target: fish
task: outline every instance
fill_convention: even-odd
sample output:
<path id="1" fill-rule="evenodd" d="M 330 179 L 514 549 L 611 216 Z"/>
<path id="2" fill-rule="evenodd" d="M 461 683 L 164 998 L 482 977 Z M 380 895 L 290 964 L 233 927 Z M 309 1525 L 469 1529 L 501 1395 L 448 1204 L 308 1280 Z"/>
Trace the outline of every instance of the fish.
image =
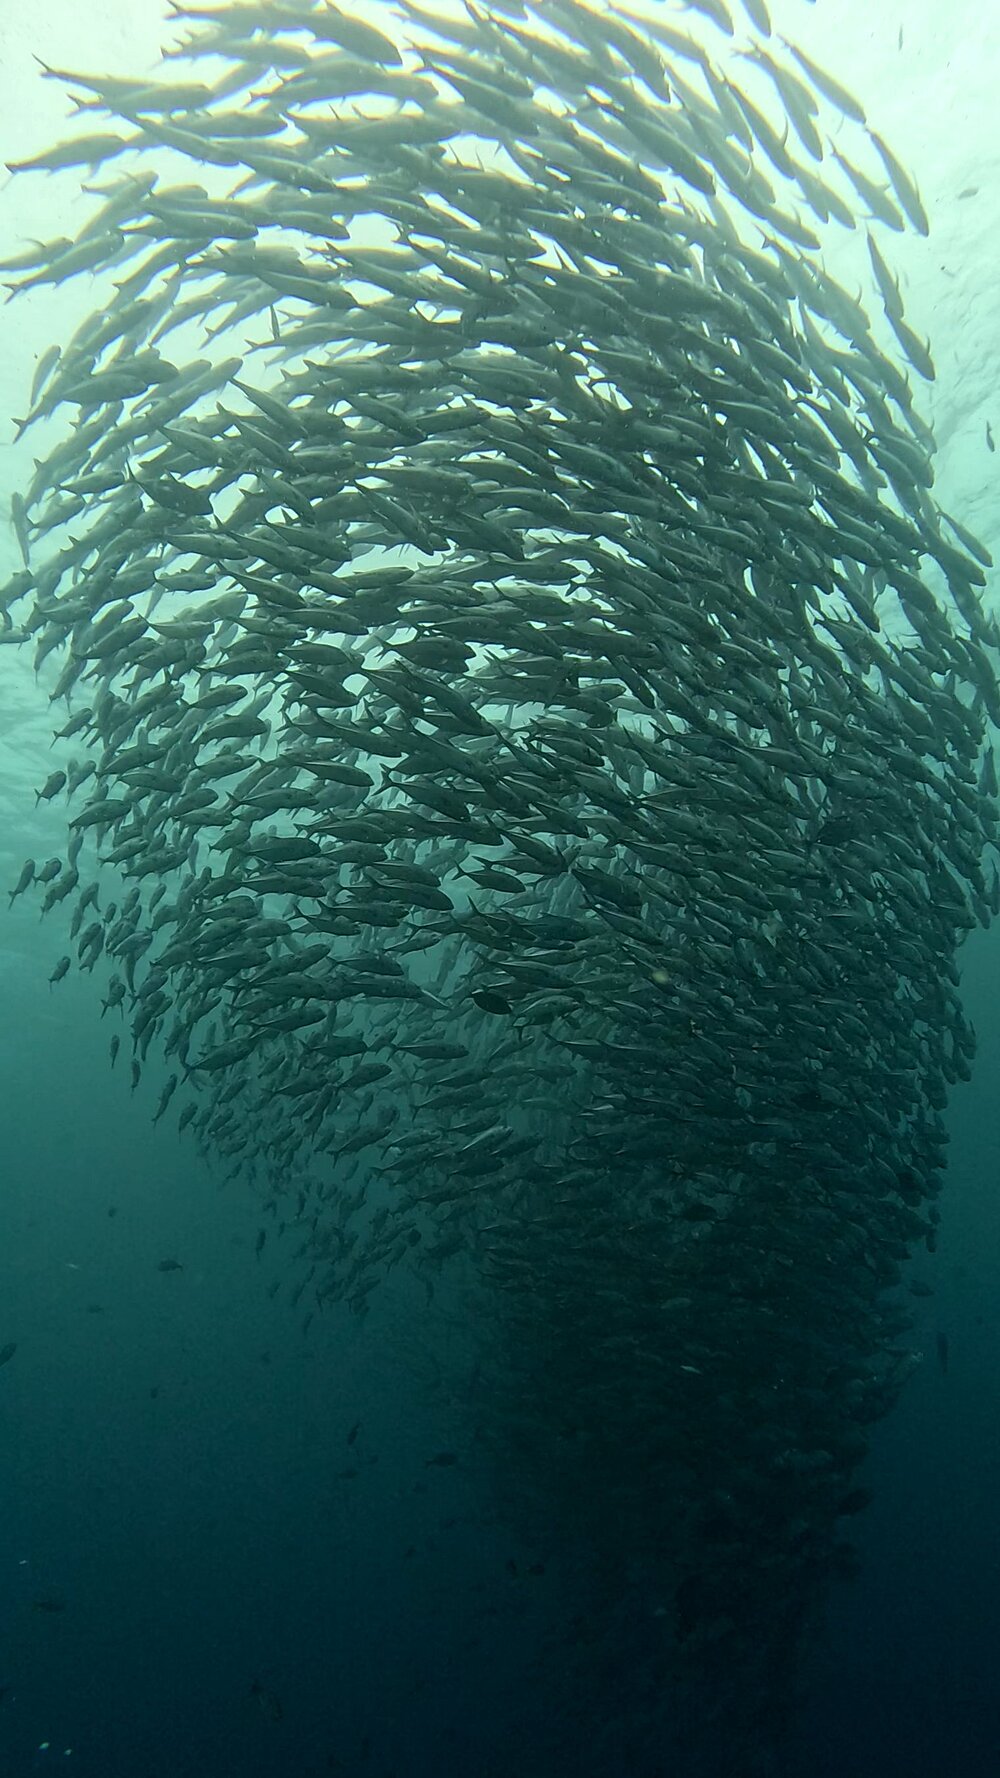
<path id="1" fill-rule="evenodd" d="M 67 782 L 67 773 L 61 770 L 50 774 L 43 787 L 35 793 L 36 807 L 41 800 L 50 801 L 64 788 Z"/>
<path id="2" fill-rule="evenodd" d="M 30 570 L 30 526 L 23 496 L 16 490 L 11 499 L 11 519 L 25 568 Z"/>
<path id="3" fill-rule="evenodd" d="M 23 865 L 16 884 L 12 890 L 8 892 L 10 907 L 14 901 L 27 890 L 36 879 L 36 865 L 34 859 L 27 859 Z"/>
<path id="4" fill-rule="evenodd" d="M 0 593 L 7 638 L 27 647 L 62 736 L 86 754 L 42 800 L 68 799 L 67 851 L 17 884 L 76 944 L 56 969 L 93 973 L 132 1044 L 132 1091 L 158 1069 L 155 1119 L 297 1229 L 298 1255 L 274 1268 L 305 1336 L 335 1303 L 361 1321 L 396 1268 L 410 1272 L 432 1331 L 460 1277 L 481 1459 L 518 1474 L 537 1538 L 569 1497 L 578 1556 L 645 1621 L 624 1548 L 642 1547 L 668 1631 L 654 1672 L 643 1652 L 607 1715 L 606 1770 L 665 1678 L 711 1691 L 726 1748 L 712 1767 L 713 1722 L 653 1714 L 649 1750 L 691 1771 L 758 1759 L 761 1721 L 782 1721 L 816 1599 L 852 1559 L 838 1526 L 871 1435 L 918 1361 L 902 1279 L 908 1254 L 936 1247 L 949 1089 L 971 1073 L 977 1043 L 958 996 L 960 945 L 1000 908 L 997 790 L 986 726 L 1000 721 L 983 545 L 937 506 L 933 433 L 919 406 L 934 348 L 909 326 L 885 237 L 930 225 L 916 184 L 853 95 L 773 29 L 764 0 L 743 3 L 768 107 L 734 80 L 736 22 L 723 0 L 660 20 L 557 0 L 541 14 L 523 6 L 180 5 L 184 79 L 44 73 L 97 101 L 109 160 L 127 142 L 128 175 L 102 181 L 96 218 L 5 263 L 9 299 L 91 274 L 74 336 L 43 354 L 18 430 L 46 427 L 18 509 L 25 559 Z M 865 222 L 875 310 L 827 270 L 827 229 Z M 54 147 L 52 178 L 76 180 L 94 143 Z M 99 913 L 92 891 L 104 866 L 118 899 Z"/>
<path id="5" fill-rule="evenodd" d="M 283 1720 L 284 1710 L 280 1699 L 275 1693 L 266 1688 L 259 1680 L 253 1679 L 250 1688 L 250 1695 L 255 1698 L 264 1719 L 272 1723 L 277 1723 Z"/>
<path id="6" fill-rule="evenodd" d="M 17 1350 L 17 1342 L 10 1341 L 4 1344 L 0 1350 L 0 1366 L 7 1364 L 13 1357 Z"/>
<path id="7" fill-rule="evenodd" d="M 152 1122 L 157 1123 L 164 1114 L 176 1089 L 179 1077 L 175 1074 L 170 1074 L 161 1092 Z"/>
<path id="8" fill-rule="evenodd" d="M 869 129 L 869 135 L 883 163 L 901 207 L 914 228 L 920 235 L 927 236 L 930 231 L 930 224 L 916 184 L 912 177 L 878 133 Z"/>
<path id="9" fill-rule="evenodd" d="M 859 100 L 829 74 L 814 60 L 807 56 L 800 47 L 782 38 L 783 42 L 817 91 L 832 104 L 847 118 L 861 125 L 867 124 L 865 109 Z"/>

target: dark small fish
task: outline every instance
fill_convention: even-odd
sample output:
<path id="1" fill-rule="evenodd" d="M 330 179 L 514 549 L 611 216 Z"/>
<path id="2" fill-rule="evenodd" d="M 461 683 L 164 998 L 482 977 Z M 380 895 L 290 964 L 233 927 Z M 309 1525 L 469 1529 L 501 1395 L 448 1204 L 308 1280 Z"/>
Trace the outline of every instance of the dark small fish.
<path id="1" fill-rule="evenodd" d="M 348 1446 L 352 1446 L 355 1442 L 360 1431 L 361 1421 L 357 1420 L 352 1426 L 347 1436 L 347 1441 Z"/>
<path id="2" fill-rule="evenodd" d="M 450 1451 L 441 1451 L 426 1461 L 425 1466 L 449 1467 L 457 1465 L 459 1461 L 457 1453 Z"/>
<path id="3" fill-rule="evenodd" d="M 16 1352 L 17 1348 L 16 1342 L 11 1341 L 4 1345 L 0 1350 L 0 1366 L 4 1365 L 10 1361 Z"/>
<path id="4" fill-rule="evenodd" d="M 183 1269 L 182 1263 L 172 1258 L 167 1258 L 160 1261 L 157 1268 L 160 1272 L 164 1273 L 176 1271 Z"/>
<path id="5" fill-rule="evenodd" d="M 25 863 L 14 889 L 9 892 L 9 905 L 30 886 L 35 878 L 35 863 L 34 859 L 28 859 Z"/>
<path id="6" fill-rule="evenodd" d="M 826 820 L 820 828 L 817 838 L 819 845 L 841 845 L 857 834 L 857 823 L 851 817 L 834 817 Z"/>
<path id="7" fill-rule="evenodd" d="M 509 1015 L 513 1010 L 511 1004 L 500 994 L 487 990 L 474 990 L 471 996 L 476 1005 L 482 1010 L 489 1013 L 499 1015 Z"/>
<path id="8" fill-rule="evenodd" d="M 59 771 L 49 775 L 43 787 L 35 792 L 36 800 L 36 808 L 41 800 L 51 801 L 65 785 L 67 780 L 67 775 L 65 771 Z"/>
<path id="9" fill-rule="evenodd" d="M 266 1241 L 266 1230 L 262 1227 L 257 1234 L 255 1245 L 255 1256 L 259 1259 Z"/>
<path id="10" fill-rule="evenodd" d="M 985 429 L 986 442 L 988 450 L 992 453 L 995 452 L 995 442 L 990 423 L 987 421 Z"/>
<path id="11" fill-rule="evenodd" d="M 949 1343 L 947 1335 L 940 1330 L 936 1336 L 936 1349 L 938 1361 L 943 1375 L 947 1374 L 949 1366 Z"/>
<path id="12" fill-rule="evenodd" d="M 66 1610 L 66 1601 L 57 1596 L 46 1596 L 32 1600 L 33 1609 L 42 1612 L 53 1614 L 60 1613 Z"/>
<path id="13" fill-rule="evenodd" d="M 815 1088 L 807 1087 L 794 1095 L 792 1102 L 798 1109 L 814 1111 L 822 1109 L 824 1104 L 823 1096 Z"/>
<path id="14" fill-rule="evenodd" d="M 864 1486 L 860 1486 L 847 1493 L 839 1503 L 837 1509 L 838 1514 L 842 1516 L 848 1516 L 857 1514 L 866 1508 L 874 1497 L 872 1490 Z"/>
<path id="15" fill-rule="evenodd" d="M 283 1708 L 280 1700 L 277 1696 L 262 1685 L 260 1681 L 255 1679 L 251 1684 L 250 1691 L 252 1696 L 256 1698 L 262 1713 L 269 1721 L 276 1723 L 283 1719 Z"/>

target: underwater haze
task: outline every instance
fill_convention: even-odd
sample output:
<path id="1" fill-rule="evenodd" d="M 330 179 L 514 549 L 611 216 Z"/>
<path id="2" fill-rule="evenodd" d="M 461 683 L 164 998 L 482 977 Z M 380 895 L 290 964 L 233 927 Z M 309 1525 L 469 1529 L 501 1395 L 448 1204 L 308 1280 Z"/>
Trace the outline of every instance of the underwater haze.
<path id="1" fill-rule="evenodd" d="M 216 0 L 39 0 L 0 19 L 0 636 L 3 1135 L 0 1168 L 0 1778 L 60 1770 L 80 1778 L 564 1778 L 940 1778 L 1000 1770 L 997 1156 L 1000 640 L 996 609 L 1000 170 L 994 109 L 1000 25 L 982 5 L 848 0 Z"/>

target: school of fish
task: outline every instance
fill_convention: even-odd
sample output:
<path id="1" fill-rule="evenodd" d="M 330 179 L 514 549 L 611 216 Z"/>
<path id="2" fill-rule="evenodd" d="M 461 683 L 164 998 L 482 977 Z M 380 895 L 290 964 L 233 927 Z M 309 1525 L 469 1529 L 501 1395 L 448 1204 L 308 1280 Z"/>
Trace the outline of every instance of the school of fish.
<path id="1" fill-rule="evenodd" d="M 476 1301 L 497 1452 L 516 1462 L 525 1519 L 559 1511 L 570 1536 L 599 1543 L 629 1602 L 642 1585 L 624 1577 L 639 1548 L 659 1588 L 630 1665 L 630 1724 L 658 1749 L 663 1680 L 709 1695 L 743 1773 L 794 1690 L 792 1659 L 837 1572 L 850 1570 L 849 1520 L 866 1502 L 851 1477 L 912 1364 L 904 1270 L 915 1246 L 935 1247 L 948 1085 L 968 1077 L 975 1042 L 957 996 L 959 943 L 998 912 L 997 789 L 988 725 L 1000 722 L 986 548 L 934 500 L 933 441 L 916 393 L 935 368 L 879 241 L 929 224 L 917 187 L 849 91 L 772 30 L 765 0 L 598 10 L 571 0 L 337 6 L 322 0 L 172 6 L 173 37 L 155 81 L 44 69 L 76 95 L 82 131 L 17 170 L 83 169 L 93 206 L 75 238 L 33 245 L 2 269 L 12 297 L 89 272 L 101 294 L 74 336 L 42 357 L 19 429 L 56 420 L 12 515 L 24 562 L 0 594 L 6 632 L 46 668 L 59 735 L 82 749 L 37 795 L 70 798 L 66 858 L 27 864 L 12 892 L 73 905 L 71 946 L 52 976 L 102 967 L 104 1010 L 138 1077 L 152 1047 L 168 1064 L 158 1103 L 214 1162 L 255 1182 L 295 1256 L 286 1285 L 308 1321 L 340 1301 L 364 1315 L 379 1279 L 402 1261 L 433 1290 L 447 1267 Z M 825 269 L 821 247 L 833 229 L 863 229 L 884 312 L 874 317 Z M 593 1770 L 616 1770 L 610 1743 L 588 1734 Z"/>

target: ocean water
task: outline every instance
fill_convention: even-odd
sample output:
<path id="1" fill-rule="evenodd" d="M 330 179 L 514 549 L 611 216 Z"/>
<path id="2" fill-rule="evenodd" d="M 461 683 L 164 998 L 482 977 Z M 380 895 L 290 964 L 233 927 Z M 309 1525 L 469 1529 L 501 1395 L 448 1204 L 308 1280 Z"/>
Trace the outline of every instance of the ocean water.
<path id="1" fill-rule="evenodd" d="M 998 934 L 975 930 L 958 950 L 963 1005 L 980 1041 L 971 1081 L 954 1086 L 945 1116 L 950 1141 L 937 1254 L 918 1253 L 907 1273 L 934 1293 L 913 1297 L 915 1367 L 893 1412 L 877 1424 L 857 1479 L 873 1496 L 851 1525 L 858 1572 L 831 1585 L 826 1613 L 807 1640 L 800 1705 L 757 1768 L 713 1719 L 710 1681 L 662 1705 L 644 1680 L 646 1650 L 671 1602 L 635 1552 L 634 1592 L 621 1598 L 574 1540 L 572 1499 L 556 1488 L 547 1502 L 517 1439 L 499 1436 L 468 1308 L 467 1277 L 443 1274 L 434 1297 L 401 1267 L 391 1272 L 362 1319 L 338 1305 L 317 1313 L 305 1333 L 290 1251 L 254 1182 L 198 1155 L 170 1112 L 151 1123 L 169 1067 L 154 1044 L 137 1089 L 130 1091 L 128 1037 L 113 1069 L 107 1056 L 118 1013 L 100 1014 L 107 970 L 47 979 L 69 946 L 64 907 L 41 920 L 36 892 L 0 915 L 2 1133 L 0 1137 L 0 1344 L 17 1343 L 0 1372 L 0 1778 L 59 1769 L 85 1778 L 490 1777 L 663 1772 L 718 1778 L 764 1769 L 788 1778 L 955 1778 L 1000 1770 L 998 1483 L 1000 1479 L 1000 1217 L 997 1201 Z M 931 342 L 937 375 L 920 400 L 935 435 L 936 498 L 995 553 L 1000 543 L 997 458 L 987 439 L 999 430 L 1000 292 L 994 266 L 1000 196 L 995 105 L 1000 19 L 962 0 L 948 10 L 915 0 L 877 8 L 857 0 L 771 0 L 773 25 L 849 85 L 920 184 L 932 232 L 888 238 L 912 327 Z M 42 0 L 0 18 L 0 151 L 24 159 L 63 135 L 68 109 L 62 82 L 41 80 L 38 63 L 119 73 L 152 70 L 169 32 L 158 0 Z M 33 673 L 30 646 L 0 649 L 0 887 L 14 888 L 23 860 L 65 853 L 66 805 L 34 794 L 74 748 L 52 747 L 51 676 Z M 37 360 L 94 305 L 88 277 L 0 306 L 0 507 L 31 478 L 36 432 L 12 442 Z M 80 227 L 79 173 L 16 175 L 0 190 L 0 258 Z M 839 280 L 877 308 L 864 241 L 837 235 L 823 254 Z M 14 529 L 0 529 L 3 576 L 21 566 Z M 578 1475 L 600 1519 L 600 1477 Z"/>

